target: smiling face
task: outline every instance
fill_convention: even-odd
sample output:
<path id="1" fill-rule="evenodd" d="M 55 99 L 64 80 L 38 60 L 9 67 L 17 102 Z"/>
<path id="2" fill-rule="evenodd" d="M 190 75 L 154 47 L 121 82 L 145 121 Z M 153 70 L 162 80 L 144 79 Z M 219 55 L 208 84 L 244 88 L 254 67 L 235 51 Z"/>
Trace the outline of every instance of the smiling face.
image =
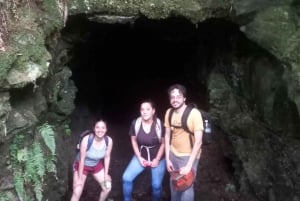
<path id="1" fill-rule="evenodd" d="M 155 114 L 155 110 L 151 103 L 149 102 L 143 102 L 140 107 L 140 112 L 142 118 L 144 118 L 142 119 L 146 121 L 152 119 L 154 114 Z"/>
<path id="2" fill-rule="evenodd" d="M 171 106 L 176 109 L 182 107 L 180 106 L 184 105 L 186 99 L 183 94 L 179 89 L 176 88 L 171 91 L 170 90 L 169 98 Z"/>
<path id="3" fill-rule="evenodd" d="M 94 131 L 96 136 L 101 138 L 102 137 L 106 134 L 107 130 L 107 127 L 105 122 L 101 120 L 99 121 L 95 124 Z"/>

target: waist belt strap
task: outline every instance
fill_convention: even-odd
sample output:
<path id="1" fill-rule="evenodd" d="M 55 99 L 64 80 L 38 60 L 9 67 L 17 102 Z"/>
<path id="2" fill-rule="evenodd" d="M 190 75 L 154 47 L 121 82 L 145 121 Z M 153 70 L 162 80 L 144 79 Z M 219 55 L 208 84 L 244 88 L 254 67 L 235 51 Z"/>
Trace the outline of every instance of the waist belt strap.
<path id="1" fill-rule="evenodd" d="M 144 147 L 145 148 L 147 152 L 147 158 L 148 162 L 152 161 L 150 159 L 150 149 L 156 147 L 154 146 L 156 145 L 152 146 L 141 145 L 140 148 L 140 153 Z"/>

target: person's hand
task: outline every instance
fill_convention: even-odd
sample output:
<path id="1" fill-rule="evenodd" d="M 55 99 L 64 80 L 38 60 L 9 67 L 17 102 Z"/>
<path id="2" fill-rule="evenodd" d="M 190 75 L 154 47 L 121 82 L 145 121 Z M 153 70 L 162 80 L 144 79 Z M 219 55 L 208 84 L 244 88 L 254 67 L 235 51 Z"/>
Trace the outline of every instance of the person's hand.
<path id="1" fill-rule="evenodd" d="M 155 158 L 154 158 L 151 163 L 151 167 L 157 167 L 159 163 L 159 160 Z"/>
<path id="2" fill-rule="evenodd" d="M 152 166 L 152 162 L 151 162 L 147 160 L 143 159 L 142 164 L 143 167 L 151 167 Z"/>
<path id="3" fill-rule="evenodd" d="M 169 172 L 173 172 L 174 170 L 174 168 L 172 162 L 170 160 L 166 160 L 167 171 Z"/>
<path id="4" fill-rule="evenodd" d="M 145 160 L 143 162 L 143 166 L 146 167 L 151 167 L 152 166 L 152 162 Z"/>
<path id="5" fill-rule="evenodd" d="M 111 176 L 107 174 L 106 176 L 105 174 L 103 186 L 107 189 L 110 189 L 112 186 L 112 181 Z"/>
<path id="6" fill-rule="evenodd" d="M 139 159 L 140 164 L 144 167 L 146 167 L 146 164 L 147 160 L 146 160 L 142 157 L 137 158 Z"/>

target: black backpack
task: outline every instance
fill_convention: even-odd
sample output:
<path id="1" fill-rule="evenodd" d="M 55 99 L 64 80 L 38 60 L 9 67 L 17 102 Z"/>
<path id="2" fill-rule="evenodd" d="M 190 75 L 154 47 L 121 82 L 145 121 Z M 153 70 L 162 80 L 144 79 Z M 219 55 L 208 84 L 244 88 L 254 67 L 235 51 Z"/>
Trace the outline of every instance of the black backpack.
<path id="1" fill-rule="evenodd" d="M 79 137 L 76 148 L 76 153 L 79 153 L 80 151 L 80 145 L 83 138 L 87 135 L 89 135 L 87 147 L 87 151 L 86 149 L 87 152 L 90 148 L 94 139 L 94 133 L 90 130 L 86 130 L 82 132 Z M 108 146 L 108 137 L 106 134 L 104 137 L 106 146 Z"/>
<path id="2" fill-rule="evenodd" d="M 190 134 L 189 136 L 191 148 L 192 146 L 193 148 L 192 137 L 193 136 L 190 136 L 195 134 L 191 131 L 190 130 L 187 125 L 187 120 L 190 113 L 193 108 L 195 108 L 199 110 L 202 116 L 203 124 L 204 128 L 203 139 L 202 139 L 204 144 L 209 144 L 211 141 L 211 132 L 205 132 L 206 130 L 206 125 L 208 125 L 204 122 L 207 121 L 211 130 L 211 120 L 210 115 L 209 113 L 198 108 L 196 104 L 193 103 L 189 104 L 188 104 L 183 113 L 181 120 L 181 127 L 179 126 L 175 126 L 171 124 L 171 121 L 174 110 L 175 109 L 171 108 L 169 114 L 168 120 L 169 118 L 169 123 L 171 127 L 180 128 L 182 127 L 184 130 Z M 172 136 L 170 138 L 170 144 L 171 142 Z M 172 131 L 171 134 L 172 135 Z"/>

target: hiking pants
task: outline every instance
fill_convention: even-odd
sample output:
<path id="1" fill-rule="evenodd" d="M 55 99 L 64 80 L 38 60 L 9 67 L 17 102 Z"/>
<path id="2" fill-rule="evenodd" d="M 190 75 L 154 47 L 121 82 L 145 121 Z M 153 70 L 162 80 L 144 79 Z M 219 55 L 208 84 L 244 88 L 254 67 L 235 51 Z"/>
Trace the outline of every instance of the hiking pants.
<path id="1" fill-rule="evenodd" d="M 133 183 L 136 177 L 144 171 L 146 169 L 140 163 L 137 157 L 134 155 L 131 160 L 124 173 L 123 174 L 122 178 L 123 184 L 123 195 L 124 201 L 131 201 L 131 196 L 133 189 Z M 160 201 L 162 192 L 162 184 L 165 172 L 166 172 L 166 166 L 165 159 L 161 159 L 157 167 L 151 168 L 151 175 L 152 179 L 151 183 L 152 189 L 152 200 L 155 201 Z"/>
<path id="2" fill-rule="evenodd" d="M 184 191 L 180 192 L 174 190 L 170 180 L 170 187 L 171 197 L 171 201 L 194 201 L 194 183 L 191 187 Z M 179 169 L 187 164 L 189 157 L 190 156 L 175 156 L 170 150 L 169 156 L 172 163 L 174 167 L 174 169 L 178 170 Z M 196 178 L 198 163 L 199 163 L 199 159 L 196 159 L 194 163 L 192 168 L 193 168 L 195 175 Z"/>

